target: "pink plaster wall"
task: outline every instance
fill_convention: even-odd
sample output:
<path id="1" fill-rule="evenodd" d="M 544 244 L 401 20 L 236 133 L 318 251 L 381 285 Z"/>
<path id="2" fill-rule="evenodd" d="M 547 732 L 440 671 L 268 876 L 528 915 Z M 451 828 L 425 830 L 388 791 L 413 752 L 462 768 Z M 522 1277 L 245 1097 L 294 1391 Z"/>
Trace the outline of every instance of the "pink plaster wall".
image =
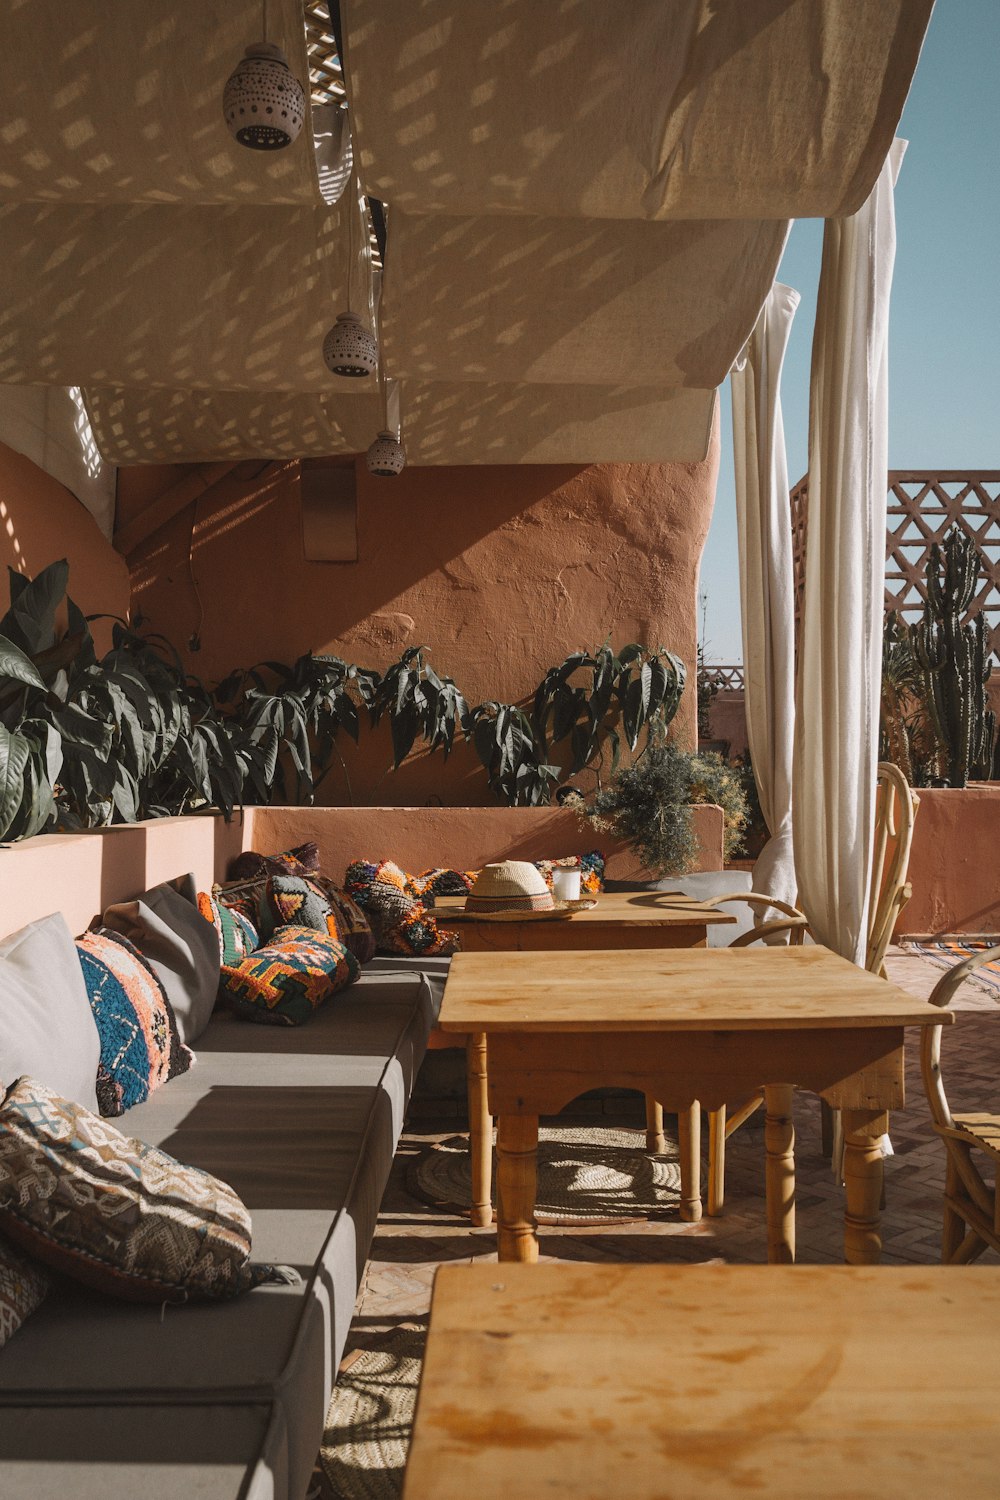
<path id="1" fill-rule="evenodd" d="M 714 696 L 709 709 L 709 725 L 712 738 L 728 741 L 730 758 L 742 757 L 748 747 L 745 707 L 745 695 L 743 689 L 734 690 L 722 689 Z"/>
<path id="2" fill-rule="evenodd" d="M 219 814 L 170 818 L 85 833 L 45 835 L 0 848 L 0 938 L 49 913 L 63 911 L 72 932 L 79 933 L 110 903 L 132 898 L 159 882 L 193 871 L 200 888 L 208 889 L 214 879 L 224 879 L 230 861 L 245 847 L 272 852 L 314 839 L 319 845 L 324 869 L 338 881 L 352 858 L 393 858 L 405 868 L 418 870 L 437 865 L 473 868 L 495 859 L 558 857 L 600 846 L 608 853 L 608 876 L 617 879 L 643 878 L 643 873 L 630 853 L 614 840 L 596 839 L 563 809 L 369 808 L 286 808 L 248 809 L 228 826 Z M 722 809 L 703 805 L 693 810 L 700 844 L 700 868 L 721 868 Z"/>
<path id="3" fill-rule="evenodd" d="M 266 658 L 290 661 L 305 651 L 330 652 L 382 669 L 410 645 L 427 645 L 436 670 L 452 675 L 470 700 L 521 700 L 535 688 L 546 669 L 580 646 L 635 641 L 670 647 L 687 662 L 691 677 L 677 721 L 680 737 L 692 743 L 696 710 L 694 684 L 697 573 L 714 499 L 718 462 L 717 436 L 709 460 L 695 465 L 498 466 L 406 469 L 397 481 L 376 480 L 358 463 L 358 562 L 306 563 L 302 554 L 297 466 L 250 484 L 230 478 L 162 529 L 131 557 L 134 600 L 148 623 L 183 648 L 190 669 L 209 681 Z M 494 803 L 477 760 L 464 748 L 446 769 L 439 757 L 418 756 L 398 775 L 384 776 L 390 759 L 388 738 L 367 736 L 359 754 L 346 747 L 347 772 L 333 771 L 321 794 L 330 802 L 413 804 L 436 798 L 452 806 Z M 119 489 L 120 521 L 128 522 L 153 495 L 178 479 L 178 468 L 122 470 Z M 199 628 L 202 650 L 190 653 L 184 644 Z"/>
<path id="4" fill-rule="evenodd" d="M 981 783 L 962 789 L 921 789 L 908 870 L 914 896 L 901 913 L 896 935 L 944 932 L 1000 932 L 1000 783 Z"/>
<path id="5" fill-rule="evenodd" d="M 5 613 L 8 598 L 5 565 L 32 578 L 51 562 L 66 558 L 70 564 L 69 591 L 84 613 L 129 614 L 130 590 L 127 564 L 101 532 L 91 513 L 66 488 L 24 456 L 0 442 L 0 568 L 5 582 L 0 590 L 0 614 Z M 93 628 L 99 652 L 110 647 L 110 626 L 98 622 Z"/>

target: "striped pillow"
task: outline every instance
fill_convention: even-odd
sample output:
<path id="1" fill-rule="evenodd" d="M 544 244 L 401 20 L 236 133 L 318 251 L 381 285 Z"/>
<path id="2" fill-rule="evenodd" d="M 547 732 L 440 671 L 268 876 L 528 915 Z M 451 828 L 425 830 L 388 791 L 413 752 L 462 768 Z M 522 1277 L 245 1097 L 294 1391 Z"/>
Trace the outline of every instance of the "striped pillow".
<path id="1" fill-rule="evenodd" d="M 148 962 L 128 938 L 107 930 L 85 933 L 76 944 L 88 996 L 100 1040 L 100 1054 L 96 1090 L 100 1114 L 115 1117 L 144 1100 L 159 1086 L 190 1068 L 195 1056 L 181 1041 L 174 1012 L 160 980 Z"/>

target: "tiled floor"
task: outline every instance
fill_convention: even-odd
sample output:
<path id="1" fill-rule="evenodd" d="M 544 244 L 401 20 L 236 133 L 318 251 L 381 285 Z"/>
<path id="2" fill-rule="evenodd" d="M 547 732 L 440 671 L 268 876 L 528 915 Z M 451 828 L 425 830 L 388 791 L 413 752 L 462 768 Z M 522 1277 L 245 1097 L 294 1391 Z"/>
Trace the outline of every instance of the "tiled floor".
<path id="1" fill-rule="evenodd" d="M 425 1317 L 435 1270 L 442 1262 L 496 1260 L 494 1229 L 473 1230 L 463 1218 L 429 1208 L 406 1190 L 407 1167 L 412 1158 L 430 1142 L 455 1133 L 458 1123 L 451 1117 L 436 1122 L 422 1118 L 409 1123 L 398 1150 L 349 1339 L 348 1354 L 396 1324 Z M 722 1217 L 691 1224 L 674 1221 L 603 1228 L 540 1228 L 540 1254 L 564 1259 L 621 1262 L 664 1261 L 764 1262 L 766 1255 L 762 1115 L 734 1135 L 727 1148 L 726 1207 Z M 907 1110 L 894 1114 L 891 1133 L 896 1154 L 886 1162 L 886 1208 L 882 1219 L 885 1263 L 933 1263 L 939 1259 L 944 1150 L 932 1131 L 920 1077 L 918 1047 L 909 1047 L 907 1063 Z M 943 1043 L 943 1073 L 952 1107 L 981 1107 L 996 1096 L 996 1081 L 1000 1073 L 1000 1020 L 995 991 L 987 983 L 971 980 L 953 1003 L 958 1018 Z M 803 1095 L 796 1108 L 797 1257 L 801 1262 L 828 1263 L 842 1260 L 843 1196 L 819 1150 L 819 1102 Z M 894 952 L 887 963 L 891 979 L 917 995 L 927 996 L 943 971 L 925 958 Z M 324 1500 L 333 1494 L 323 1487 Z"/>

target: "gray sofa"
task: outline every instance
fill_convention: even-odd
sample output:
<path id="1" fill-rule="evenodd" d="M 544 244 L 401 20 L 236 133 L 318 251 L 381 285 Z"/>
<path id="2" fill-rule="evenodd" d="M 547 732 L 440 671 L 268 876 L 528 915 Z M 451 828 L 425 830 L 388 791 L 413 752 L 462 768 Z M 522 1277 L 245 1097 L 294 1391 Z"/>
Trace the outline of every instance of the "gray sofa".
<path id="1" fill-rule="evenodd" d="M 109 1300 L 65 1283 L 58 1286 L 0 1355 L 0 1492 L 5 1500 L 161 1500 L 303 1500 L 322 1436 L 324 1419 L 407 1103 L 442 993 L 447 961 L 377 960 L 301 1029 L 251 1025 L 218 1011 L 195 1045 L 198 1064 L 122 1117 L 124 1131 L 226 1179 L 240 1193 L 252 1214 L 254 1258 L 295 1266 L 302 1276 L 301 1285 L 264 1286 L 229 1303 L 159 1308 Z"/>

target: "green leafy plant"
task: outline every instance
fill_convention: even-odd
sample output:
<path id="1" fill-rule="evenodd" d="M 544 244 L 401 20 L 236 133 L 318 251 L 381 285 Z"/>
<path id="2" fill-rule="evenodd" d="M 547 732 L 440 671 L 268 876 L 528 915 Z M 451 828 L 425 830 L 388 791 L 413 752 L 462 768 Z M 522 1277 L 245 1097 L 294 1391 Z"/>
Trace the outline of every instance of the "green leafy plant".
<path id="1" fill-rule="evenodd" d="M 679 658 L 665 649 L 650 651 L 633 642 L 616 654 L 607 644 L 594 651 L 578 651 L 547 672 L 536 693 L 531 718 L 541 756 L 547 756 L 550 747 L 569 741 L 570 755 L 569 776 L 598 763 L 599 774 L 606 747 L 610 748 L 612 776 L 619 767 L 623 743 L 634 753 L 645 730 L 645 746 L 662 739 L 679 706 L 686 678 L 686 668 Z"/>
<path id="2" fill-rule="evenodd" d="M 532 709 L 491 700 L 471 708 L 453 680 L 430 667 L 425 647 L 410 648 L 382 674 L 329 655 L 304 655 L 291 666 L 273 660 L 235 671 L 212 689 L 186 672 L 178 654 L 163 636 L 139 633 L 121 620 L 112 621 L 112 649 L 99 661 L 88 622 L 66 593 L 68 567 L 59 561 L 32 580 L 11 572 L 11 607 L 0 623 L 0 838 L 20 838 L 55 827 L 82 828 L 219 807 L 227 817 L 243 802 L 309 801 L 337 758 L 342 733 L 357 743 L 364 725 L 389 724 L 396 770 L 418 743 L 447 760 L 459 735 L 472 742 L 497 799 L 515 806 L 547 803 L 564 770 L 549 759 L 549 744 L 570 743 L 571 772 L 603 762 L 606 747 L 616 768 L 624 745 L 634 752 L 645 734 L 645 752 L 664 735 L 683 691 L 684 665 L 665 651 L 650 652 L 638 646 L 576 653 L 545 675 Z M 65 625 L 56 626 L 65 602 Z"/>
<path id="3" fill-rule="evenodd" d="M 547 803 L 559 776 L 559 767 L 545 762 L 543 746 L 528 715 L 514 705 L 491 701 L 478 706 L 467 715 L 466 732 L 470 734 L 479 757 L 487 772 L 490 788 L 500 800 L 509 805 L 537 805 Z"/>
<path id="4" fill-rule="evenodd" d="M 720 806 L 724 814 L 723 858 L 726 863 L 740 853 L 751 816 L 751 812 L 741 768 L 731 763 L 717 752 L 699 752 L 691 754 L 689 762 L 689 799 L 692 804 L 712 804 Z"/>

